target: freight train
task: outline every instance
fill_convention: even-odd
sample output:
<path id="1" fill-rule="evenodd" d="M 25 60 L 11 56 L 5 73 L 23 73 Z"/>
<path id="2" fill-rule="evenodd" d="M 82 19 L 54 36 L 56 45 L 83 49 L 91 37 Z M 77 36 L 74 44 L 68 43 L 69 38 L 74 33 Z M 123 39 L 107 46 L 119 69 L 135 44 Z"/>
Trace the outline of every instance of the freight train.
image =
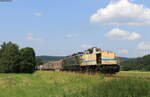
<path id="1" fill-rule="evenodd" d="M 57 64 L 49 64 L 51 68 L 52 66 L 54 71 L 55 69 L 55 65 L 57 68 L 59 64 L 59 70 L 68 71 L 73 71 L 90 72 L 98 72 L 105 73 L 114 74 L 118 72 L 119 72 L 120 68 L 120 66 L 118 64 L 117 58 L 116 54 L 112 51 L 105 51 L 95 47 L 91 48 L 83 52 L 79 52 L 79 53 L 68 56 L 62 60 Z M 44 68 L 44 64 L 43 67 L 40 69 Z M 50 69 L 49 67 L 48 69 Z M 58 68 L 57 69 L 58 71 Z"/>

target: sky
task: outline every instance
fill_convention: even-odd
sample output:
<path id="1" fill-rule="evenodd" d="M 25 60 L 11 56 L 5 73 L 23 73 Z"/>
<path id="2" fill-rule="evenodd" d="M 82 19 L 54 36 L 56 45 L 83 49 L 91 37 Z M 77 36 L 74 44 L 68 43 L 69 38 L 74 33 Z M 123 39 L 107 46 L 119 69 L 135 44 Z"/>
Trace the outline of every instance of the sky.
<path id="1" fill-rule="evenodd" d="M 73 53 L 83 51 L 88 48 L 92 47 L 96 47 L 100 48 L 104 50 L 111 50 L 116 52 L 118 56 L 127 57 L 139 57 L 150 53 L 150 0 L 13 0 L 10 2 L 0 2 L 0 43 L 11 41 L 18 44 L 21 48 L 26 47 L 33 47 L 37 55 L 62 56 L 69 55 Z"/>

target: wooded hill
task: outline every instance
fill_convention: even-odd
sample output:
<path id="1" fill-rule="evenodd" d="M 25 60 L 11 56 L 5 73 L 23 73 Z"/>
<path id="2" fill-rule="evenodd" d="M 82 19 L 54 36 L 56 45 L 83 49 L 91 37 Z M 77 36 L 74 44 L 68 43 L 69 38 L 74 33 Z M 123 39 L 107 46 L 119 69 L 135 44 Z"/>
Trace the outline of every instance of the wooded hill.
<path id="1" fill-rule="evenodd" d="M 126 71 L 133 70 L 149 71 L 150 71 L 150 55 L 144 55 L 146 56 L 135 58 L 133 58 L 126 61 L 123 61 L 120 63 L 121 69 Z"/>
<path id="2" fill-rule="evenodd" d="M 45 63 L 49 61 L 55 61 L 60 60 L 65 58 L 65 56 L 37 56 L 37 58 L 41 60 Z"/>

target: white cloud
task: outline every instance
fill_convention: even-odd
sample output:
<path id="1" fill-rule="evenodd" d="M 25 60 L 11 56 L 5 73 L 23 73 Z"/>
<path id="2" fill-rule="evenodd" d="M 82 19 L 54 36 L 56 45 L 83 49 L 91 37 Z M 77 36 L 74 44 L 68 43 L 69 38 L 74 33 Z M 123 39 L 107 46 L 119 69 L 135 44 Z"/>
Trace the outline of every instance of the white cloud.
<path id="1" fill-rule="evenodd" d="M 37 12 L 35 13 L 34 14 L 34 15 L 39 17 L 43 16 L 43 13 L 41 12 Z"/>
<path id="2" fill-rule="evenodd" d="M 128 50 L 124 49 L 120 49 L 119 54 L 128 54 Z"/>
<path id="3" fill-rule="evenodd" d="M 141 50 L 150 50 L 150 43 L 140 42 L 138 45 L 138 49 Z"/>
<path id="4" fill-rule="evenodd" d="M 146 8 L 142 5 L 132 3 L 128 0 L 119 0 L 116 2 L 112 2 L 104 8 L 99 9 L 96 13 L 91 16 L 90 21 L 92 23 L 96 23 L 104 25 L 150 25 L 150 9 L 148 8 Z"/>
<path id="5" fill-rule="evenodd" d="M 69 38 L 76 38 L 80 35 L 76 34 L 66 34 L 66 36 L 64 37 Z"/>
<path id="6" fill-rule="evenodd" d="M 29 32 L 28 34 L 27 32 L 27 39 L 29 42 L 40 43 L 45 43 L 45 41 L 42 37 L 38 37 L 34 34 L 36 33 Z"/>
<path id="7" fill-rule="evenodd" d="M 118 28 L 115 28 L 111 30 L 111 31 L 106 34 L 106 35 L 109 39 L 118 40 L 137 40 L 141 38 L 141 35 L 139 33 L 135 32 L 130 32 L 123 30 L 122 30 Z"/>
<path id="8" fill-rule="evenodd" d="M 33 34 L 34 33 L 31 32 L 27 33 L 27 40 L 33 40 L 34 38 L 33 39 Z"/>

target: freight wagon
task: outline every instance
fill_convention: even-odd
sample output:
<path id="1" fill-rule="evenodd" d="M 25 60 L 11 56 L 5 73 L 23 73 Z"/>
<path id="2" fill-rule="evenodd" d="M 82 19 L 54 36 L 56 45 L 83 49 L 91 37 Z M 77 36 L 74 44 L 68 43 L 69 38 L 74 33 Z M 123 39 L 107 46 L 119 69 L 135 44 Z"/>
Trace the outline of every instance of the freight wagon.
<path id="1" fill-rule="evenodd" d="M 36 68 L 39 70 L 51 70 L 58 71 L 62 70 L 62 64 L 63 60 L 60 60 L 56 61 L 49 61 L 49 62 L 42 65 L 40 65 Z"/>

